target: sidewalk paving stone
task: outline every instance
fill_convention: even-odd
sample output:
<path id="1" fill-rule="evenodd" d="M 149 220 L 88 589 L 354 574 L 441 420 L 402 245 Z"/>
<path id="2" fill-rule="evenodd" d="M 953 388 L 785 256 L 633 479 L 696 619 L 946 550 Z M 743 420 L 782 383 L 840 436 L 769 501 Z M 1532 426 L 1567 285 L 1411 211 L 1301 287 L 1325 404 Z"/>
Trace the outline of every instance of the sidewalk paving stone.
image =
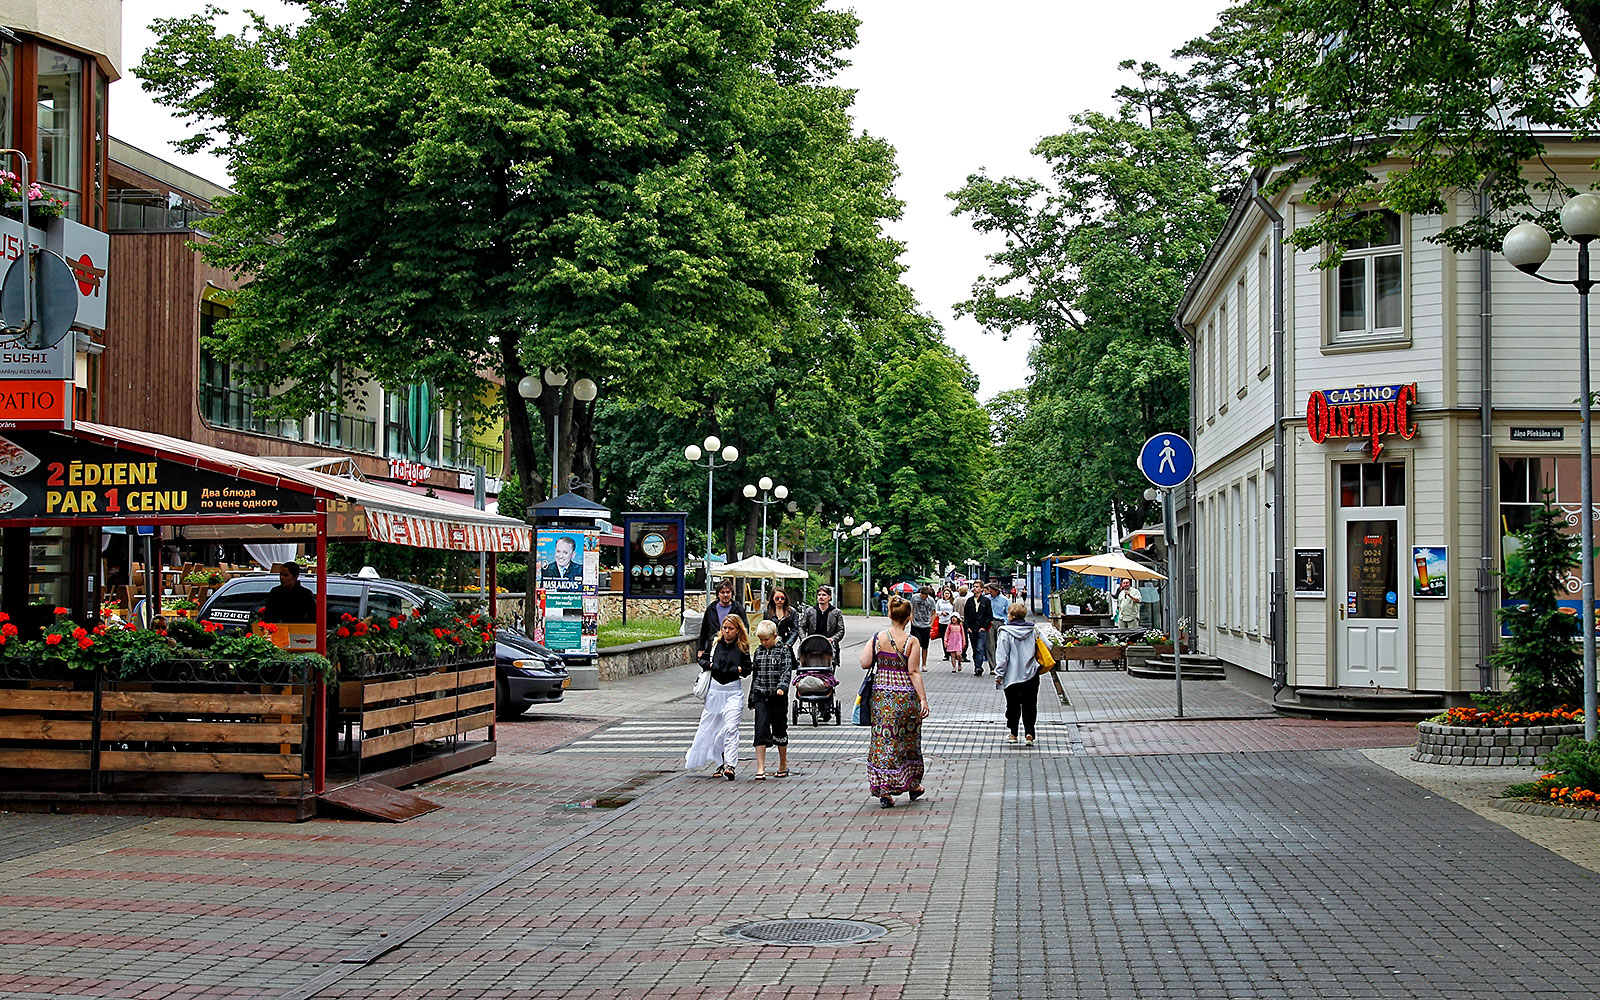
<path id="1" fill-rule="evenodd" d="M 583 691 L 498 728 L 499 758 L 420 789 L 445 807 L 401 825 L 325 820 L 298 825 L 0 815 L 0 841 L 17 855 L 0 863 L 0 997 L 512 998 L 985 1000 L 989 997 L 1439 997 L 1592 996 L 1583 948 L 1596 932 L 1592 872 L 1600 870 L 1599 826 L 1455 805 L 1490 793 L 1405 767 L 1409 727 L 1264 718 L 1271 707 L 1221 681 L 1185 685 L 1186 719 L 1174 719 L 1171 681 L 1133 679 L 1115 670 L 1064 673 L 1072 706 L 1061 706 L 1047 680 L 1040 695 L 1040 747 L 1021 750 L 1003 742 L 1002 699 L 989 678 L 950 673 L 937 658 L 929 672 L 928 799 L 882 811 L 866 792 L 863 764 L 868 732 L 852 726 L 795 727 L 791 778 L 751 782 L 748 743 L 735 783 L 680 771 L 700 705 L 689 696 L 693 665 Z M 776 948 L 732 941 L 723 932 L 748 920 L 831 916 L 882 923 L 885 936 L 853 947 Z M 861 673 L 850 656 L 884 622 L 852 618 L 841 682 L 852 700 Z M 1553 887 L 1542 910 L 1472 888 L 1497 881 Z"/>

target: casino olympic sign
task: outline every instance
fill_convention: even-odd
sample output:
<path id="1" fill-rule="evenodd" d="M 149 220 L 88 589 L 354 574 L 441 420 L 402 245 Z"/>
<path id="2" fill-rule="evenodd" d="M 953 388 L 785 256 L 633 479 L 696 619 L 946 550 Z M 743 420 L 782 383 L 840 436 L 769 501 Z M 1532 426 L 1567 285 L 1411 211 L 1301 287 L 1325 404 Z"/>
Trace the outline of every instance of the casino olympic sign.
<path id="1" fill-rule="evenodd" d="M 1377 458 L 1383 448 L 1383 436 L 1394 434 L 1405 440 L 1412 440 L 1417 430 L 1408 410 L 1416 404 L 1417 386 L 1413 383 L 1405 385 L 1373 386 L 1313 391 L 1308 398 L 1306 410 L 1307 431 L 1312 441 L 1319 444 L 1330 438 L 1370 438 L 1373 459 Z"/>

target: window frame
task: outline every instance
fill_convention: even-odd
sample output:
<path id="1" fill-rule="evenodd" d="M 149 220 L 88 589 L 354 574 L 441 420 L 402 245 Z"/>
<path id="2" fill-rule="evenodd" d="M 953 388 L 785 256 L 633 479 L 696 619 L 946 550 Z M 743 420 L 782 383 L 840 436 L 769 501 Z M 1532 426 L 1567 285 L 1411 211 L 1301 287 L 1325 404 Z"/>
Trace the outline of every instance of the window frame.
<path id="1" fill-rule="evenodd" d="M 1411 342 L 1411 276 L 1413 272 L 1410 216 L 1372 206 L 1361 213 L 1383 212 L 1394 216 L 1398 223 L 1398 243 L 1346 248 L 1340 266 L 1326 269 L 1323 280 L 1323 353 L 1336 353 L 1376 349 L 1409 347 Z M 1400 265 L 1399 289 L 1400 293 L 1399 326 L 1377 328 L 1377 260 L 1398 257 Z M 1342 271 L 1345 264 L 1358 261 L 1366 263 L 1363 285 L 1363 302 L 1367 323 L 1363 329 L 1346 331 L 1340 328 L 1341 317 Z"/>

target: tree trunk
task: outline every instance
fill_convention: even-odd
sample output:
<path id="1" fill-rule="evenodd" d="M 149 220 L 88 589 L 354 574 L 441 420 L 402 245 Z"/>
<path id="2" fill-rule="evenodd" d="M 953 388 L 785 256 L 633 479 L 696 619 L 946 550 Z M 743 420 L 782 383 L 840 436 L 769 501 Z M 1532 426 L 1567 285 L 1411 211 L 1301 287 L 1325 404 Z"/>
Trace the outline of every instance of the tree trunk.
<path id="1" fill-rule="evenodd" d="M 1560 5 L 1571 17 L 1590 55 L 1591 61 L 1591 70 L 1600 75 L 1600 0 L 1562 0 Z"/>
<path id="2" fill-rule="evenodd" d="M 528 374 L 517 355 L 514 335 L 503 334 L 500 341 L 505 384 L 503 388 L 507 414 L 507 425 L 515 469 L 524 502 L 531 508 L 542 496 L 535 491 L 535 455 L 528 401 L 521 396 L 518 387 L 520 380 Z M 530 596 L 535 592 L 537 584 L 537 560 L 529 557 L 523 591 Z M 528 511 L 504 511 L 509 517 L 528 518 Z M 532 626 L 532 615 L 524 615 L 525 628 Z"/>

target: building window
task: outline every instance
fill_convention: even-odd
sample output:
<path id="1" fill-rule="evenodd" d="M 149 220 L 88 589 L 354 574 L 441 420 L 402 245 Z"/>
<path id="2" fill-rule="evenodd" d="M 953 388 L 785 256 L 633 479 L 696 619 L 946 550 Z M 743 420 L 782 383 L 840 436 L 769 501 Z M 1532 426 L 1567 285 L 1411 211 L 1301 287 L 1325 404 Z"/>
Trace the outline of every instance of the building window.
<path id="1" fill-rule="evenodd" d="M 1218 377 L 1217 388 L 1219 412 L 1226 412 L 1229 398 L 1229 346 L 1227 342 L 1228 328 L 1228 309 L 1225 303 L 1220 306 L 1217 324 L 1218 348 Z"/>
<path id="2" fill-rule="evenodd" d="M 1259 376 L 1263 378 L 1269 373 L 1273 354 L 1272 339 L 1272 283 L 1271 266 L 1268 251 L 1264 248 L 1258 252 L 1257 263 L 1258 289 L 1258 334 Z"/>
<path id="3" fill-rule="evenodd" d="M 17 57 L 17 48 L 14 44 L 0 42 L 0 148 L 14 148 L 14 111 L 13 96 L 15 89 L 15 72 Z M 15 171 L 16 167 L 12 162 L 0 163 L 0 169 Z"/>
<path id="4" fill-rule="evenodd" d="M 1205 351 L 1206 365 L 1206 385 L 1207 413 L 1214 416 L 1220 396 L 1216 374 L 1216 329 L 1214 321 L 1208 321 L 1206 328 L 1206 347 Z"/>
<path id="5" fill-rule="evenodd" d="M 1262 543 L 1261 530 L 1262 522 L 1258 479 L 1252 476 L 1247 481 L 1246 493 L 1248 505 L 1246 520 L 1249 541 L 1248 568 L 1245 581 L 1248 589 L 1248 616 L 1247 627 L 1251 633 L 1260 632 L 1260 596 L 1262 591 L 1261 580 L 1265 568 L 1261 561 Z"/>
<path id="6" fill-rule="evenodd" d="M 268 417 L 257 413 L 258 404 L 271 396 L 266 384 L 258 385 L 252 379 L 266 368 L 264 364 L 241 366 L 217 359 L 201 347 L 198 397 L 202 418 L 212 426 L 253 432 L 298 441 L 303 439 L 303 421 Z M 201 332 L 203 342 L 212 335 L 215 319 L 226 314 L 226 309 L 211 302 L 202 302 Z"/>
<path id="7" fill-rule="evenodd" d="M 1244 395 L 1248 385 L 1248 345 L 1246 319 L 1246 290 L 1244 277 L 1240 277 L 1236 283 L 1234 316 L 1236 325 L 1238 364 L 1237 378 L 1239 395 Z"/>
<path id="8" fill-rule="evenodd" d="M 1401 219 L 1396 213 L 1385 210 L 1366 214 L 1378 220 L 1379 230 L 1372 238 L 1353 241 L 1347 248 L 1334 280 L 1336 288 L 1336 318 L 1333 340 L 1338 343 L 1377 339 L 1392 339 L 1402 334 L 1404 327 L 1404 260 Z"/>
<path id="9" fill-rule="evenodd" d="M 1345 508 L 1356 507 L 1402 507 L 1406 505 L 1405 468 L 1403 462 L 1383 463 L 1345 463 L 1338 466 L 1340 506 Z"/>
<path id="10" fill-rule="evenodd" d="M 1501 566 L 1519 550 L 1520 542 L 1511 535 L 1529 524 L 1549 492 L 1549 497 L 1564 514 L 1568 534 L 1577 535 L 1581 529 L 1581 464 L 1579 455 L 1545 455 L 1525 457 L 1503 457 L 1499 459 L 1501 538 Z M 1578 567 L 1574 565 L 1563 578 L 1565 593 L 1560 595 L 1565 607 L 1574 607 L 1580 597 L 1581 583 Z M 1502 601 L 1510 603 L 1513 599 L 1502 583 Z"/>
<path id="11" fill-rule="evenodd" d="M 1195 552 L 1193 561 L 1198 566 L 1209 566 L 1211 562 L 1207 532 L 1209 525 L 1209 506 L 1207 502 L 1196 498 L 1195 503 L 1195 520 L 1192 537 L 1194 541 Z M 1208 617 L 1205 601 L 1197 599 L 1193 602 L 1195 622 L 1196 626 L 1204 624 Z M 1197 583 L 1201 583 L 1202 574 L 1196 572 L 1195 577 Z"/>
<path id="12" fill-rule="evenodd" d="M 337 408 L 318 412 L 314 419 L 314 437 L 317 444 L 373 454 L 377 451 L 377 421 L 344 412 L 345 398 L 345 377 L 341 367 L 335 367 L 334 381 L 339 403 Z"/>
<path id="13" fill-rule="evenodd" d="M 1230 564 L 1235 570 L 1234 581 L 1242 581 L 1243 576 L 1254 573 L 1254 566 L 1245 563 L 1248 554 L 1245 511 L 1239 484 L 1231 487 L 1232 535 L 1230 542 Z M 1246 588 L 1241 585 L 1230 586 L 1231 619 L 1236 629 L 1243 629 L 1246 623 Z"/>
<path id="14" fill-rule="evenodd" d="M 75 216 L 82 217 L 84 145 L 84 82 L 83 59 L 41 45 L 38 49 L 39 66 L 37 80 L 37 156 L 36 175 L 42 187 L 66 201 Z"/>

